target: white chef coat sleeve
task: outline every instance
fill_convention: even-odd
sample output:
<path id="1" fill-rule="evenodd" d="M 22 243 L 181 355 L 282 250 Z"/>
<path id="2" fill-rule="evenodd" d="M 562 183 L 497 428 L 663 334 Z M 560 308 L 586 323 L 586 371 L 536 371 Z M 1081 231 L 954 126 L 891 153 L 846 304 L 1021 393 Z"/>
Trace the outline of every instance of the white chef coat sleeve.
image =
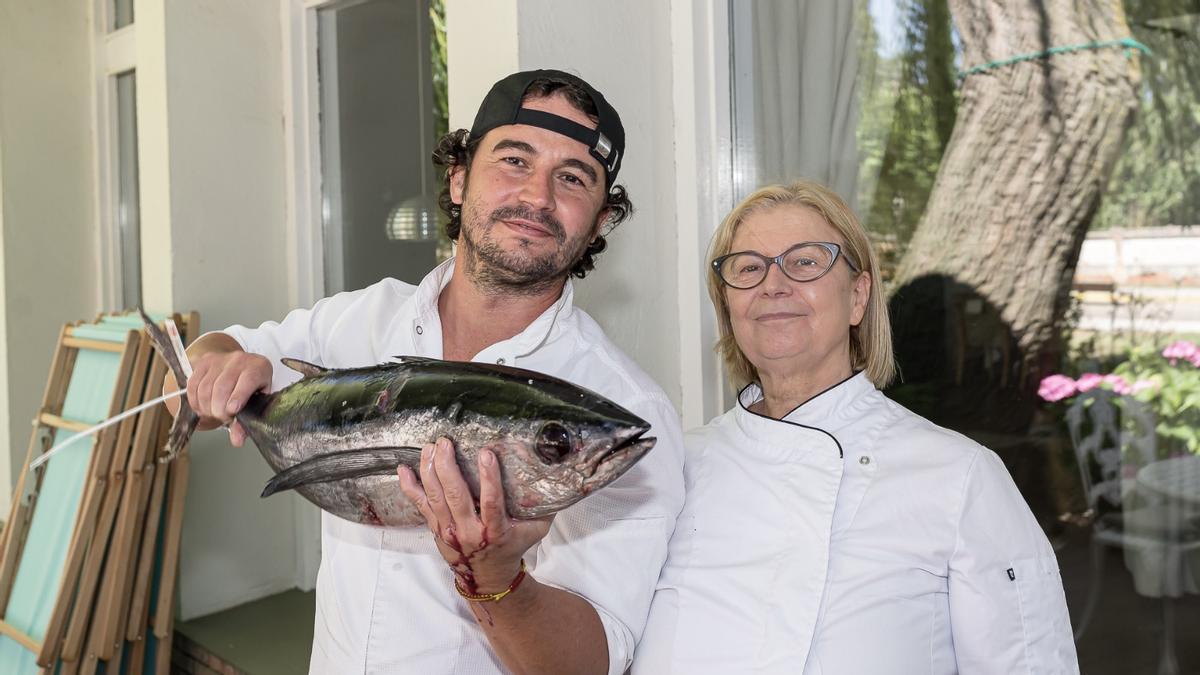
<path id="1" fill-rule="evenodd" d="M 269 359 L 273 368 L 272 391 L 276 391 L 299 379 L 301 375 L 281 364 L 280 360 L 285 357 L 300 360 L 324 366 L 327 361 L 324 355 L 324 339 L 354 298 L 352 293 L 342 293 L 319 301 L 311 308 L 293 309 L 281 322 L 267 321 L 255 329 L 235 324 L 221 331 L 237 341 L 245 351 L 261 355 Z"/>
<path id="2" fill-rule="evenodd" d="M 949 562 L 949 599 L 953 640 L 959 671 L 965 675 L 988 673 L 1011 675 L 1019 673 L 1078 673 L 1078 663 L 1058 564 L 1052 548 L 997 454 L 979 446 L 964 481 L 955 550 Z"/>
<path id="3" fill-rule="evenodd" d="M 537 550 L 534 575 L 540 582 L 577 594 L 590 602 L 598 613 L 607 637 L 610 675 L 622 675 L 630 665 L 636 644 L 644 629 L 653 593 L 667 552 L 667 546 L 684 499 L 682 434 L 676 412 L 664 395 L 633 402 L 621 401 L 624 406 L 652 424 L 647 435 L 658 438 L 655 447 L 620 479 L 559 514 Z"/>

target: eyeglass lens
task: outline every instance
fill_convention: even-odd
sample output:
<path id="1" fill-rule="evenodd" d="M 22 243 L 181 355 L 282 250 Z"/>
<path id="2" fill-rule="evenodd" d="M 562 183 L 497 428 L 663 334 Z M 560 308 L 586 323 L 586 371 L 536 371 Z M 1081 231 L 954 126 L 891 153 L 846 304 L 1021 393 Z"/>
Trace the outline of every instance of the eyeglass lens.
<path id="1" fill-rule="evenodd" d="M 780 264 L 783 271 L 787 276 L 796 281 L 811 281 L 821 276 L 831 267 L 835 259 L 833 252 L 823 246 L 815 244 L 809 244 L 790 249 L 783 256 Z M 757 285 L 765 278 L 770 264 L 774 260 L 752 253 L 742 253 L 725 259 L 720 266 L 721 277 L 730 285 L 740 288 L 747 288 Z"/>

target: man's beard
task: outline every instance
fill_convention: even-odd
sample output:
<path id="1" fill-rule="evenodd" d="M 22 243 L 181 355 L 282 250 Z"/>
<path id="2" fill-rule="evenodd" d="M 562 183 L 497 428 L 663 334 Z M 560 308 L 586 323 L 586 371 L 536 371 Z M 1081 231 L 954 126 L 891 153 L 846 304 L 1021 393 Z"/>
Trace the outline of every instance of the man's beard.
<path id="1" fill-rule="evenodd" d="M 495 209 L 486 217 L 481 215 L 479 204 L 465 194 L 461 222 L 462 248 L 460 257 L 467 275 L 482 292 L 500 295 L 540 295 L 559 284 L 584 254 L 590 241 L 591 233 L 586 231 L 574 240 L 569 240 L 561 223 L 551 214 L 538 212 L 525 206 L 506 206 Z M 519 249 L 506 251 L 492 236 L 492 228 L 511 218 L 537 223 L 551 233 L 557 245 L 553 251 L 538 254 L 531 251 L 532 241 L 518 239 Z"/>

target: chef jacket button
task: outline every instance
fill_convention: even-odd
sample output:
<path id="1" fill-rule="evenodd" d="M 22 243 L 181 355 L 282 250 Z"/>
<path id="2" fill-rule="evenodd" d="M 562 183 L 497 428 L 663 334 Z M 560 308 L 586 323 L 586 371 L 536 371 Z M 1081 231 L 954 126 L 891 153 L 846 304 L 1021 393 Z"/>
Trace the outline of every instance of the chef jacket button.
<path id="1" fill-rule="evenodd" d="M 415 331 L 418 335 L 422 335 L 423 333 L 423 327 L 419 325 L 417 325 L 415 329 Z"/>
<path id="2" fill-rule="evenodd" d="M 861 456 L 859 460 L 860 464 L 864 465 L 864 466 L 869 464 L 871 460 L 869 456 L 863 455 L 865 456 Z"/>
<path id="3" fill-rule="evenodd" d="M 499 365 L 504 365 L 506 361 L 505 360 L 504 358 L 500 358 L 495 362 Z"/>

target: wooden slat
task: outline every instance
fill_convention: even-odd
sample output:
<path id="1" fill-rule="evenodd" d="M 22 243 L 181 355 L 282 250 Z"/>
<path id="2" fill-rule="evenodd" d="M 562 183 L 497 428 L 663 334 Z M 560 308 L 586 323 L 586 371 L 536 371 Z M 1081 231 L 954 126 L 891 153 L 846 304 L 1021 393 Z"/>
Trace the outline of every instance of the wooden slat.
<path id="1" fill-rule="evenodd" d="M 78 671 L 78 662 L 66 662 L 64 661 L 57 664 L 57 669 L 52 673 L 48 673 L 44 670 L 43 672 L 47 675 L 77 675 Z"/>
<path id="2" fill-rule="evenodd" d="M 92 611 L 96 598 L 96 591 L 105 558 L 108 552 L 108 544 L 117 513 L 125 477 L 125 465 L 137 417 L 133 416 L 124 420 L 118 425 L 115 445 L 102 506 L 79 580 L 77 597 L 71 612 L 59 658 L 66 662 L 75 662 L 79 659 L 92 615 Z M 138 354 L 133 367 L 135 378 L 134 386 L 128 388 L 125 404 L 126 410 L 144 401 L 148 385 L 148 366 L 153 350 L 148 337 L 144 333 L 138 343 Z"/>
<path id="3" fill-rule="evenodd" d="M 164 513 L 163 502 L 165 498 L 169 465 L 159 464 L 157 459 L 169 435 L 169 430 L 173 421 L 172 415 L 163 414 L 161 421 L 159 433 L 146 457 L 147 469 L 154 476 L 145 514 L 146 518 L 141 534 L 141 541 L 136 550 L 138 555 L 130 602 L 128 619 L 126 625 L 126 640 L 145 646 L 150 608 L 149 598 L 153 582 L 158 546 L 159 525 Z M 173 317 L 179 329 L 181 338 L 186 346 L 191 339 L 198 322 L 197 313 L 193 312 L 185 320 L 177 315 Z M 158 387 L 161 382 L 155 381 L 151 386 Z"/>
<path id="4" fill-rule="evenodd" d="M 122 562 L 124 569 L 123 581 L 116 596 L 118 600 L 118 616 L 120 620 L 114 627 L 116 631 L 110 635 L 114 645 L 120 644 L 126 634 L 133 598 L 139 593 L 135 583 L 140 557 L 139 552 L 140 544 L 144 541 L 147 523 L 150 519 L 150 503 L 159 475 L 167 472 L 167 466 L 158 464 L 156 457 L 169 429 L 171 418 L 162 407 L 157 418 L 157 430 L 149 436 L 140 459 L 140 475 L 130 486 L 136 500 L 134 514 L 136 522 L 131 531 L 131 539 L 128 543 L 128 555 Z M 159 369 L 151 376 L 151 381 L 160 382 L 168 370 L 165 362 L 158 360 Z"/>
<path id="5" fill-rule="evenodd" d="M 55 414 L 43 412 L 38 417 L 36 422 L 53 428 L 71 431 L 75 433 L 80 433 L 93 426 L 85 423 L 67 420 Z"/>
<path id="6" fill-rule="evenodd" d="M 33 638 L 4 621 L 0 620 L 0 634 L 10 638 L 35 654 L 40 650 L 41 646 Z"/>
<path id="7" fill-rule="evenodd" d="M 5 527 L 3 553 L 0 557 L 0 617 L 5 615 L 23 550 L 41 482 L 45 472 L 41 471 L 31 475 L 29 466 L 34 456 L 39 455 L 46 449 L 39 446 L 48 445 L 53 436 L 45 434 L 43 429 L 33 428 L 29 449 L 21 474 L 18 479 L 8 520 Z M 31 496 L 25 500 L 26 491 Z"/>
<path id="8" fill-rule="evenodd" d="M 118 674 L 122 673 L 123 655 L 123 650 L 119 644 L 110 659 L 105 663 L 105 674 L 109 673 Z"/>
<path id="9" fill-rule="evenodd" d="M 167 639 L 170 635 L 169 628 L 172 624 L 174 600 L 179 561 L 179 547 L 183 522 L 183 515 L 190 461 L 190 452 L 186 446 L 169 465 L 167 519 L 164 532 L 163 555 L 154 624 L 155 635 L 161 639 Z M 170 650 L 169 643 L 164 649 Z"/>
<path id="10" fill-rule="evenodd" d="M 154 624 L 155 635 L 158 639 L 154 675 L 169 675 L 175 617 L 174 610 L 184 509 L 190 459 L 189 449 L 186 445 L 168 466 L 166 523 L 164 527 L 164 551 Z M 185 345 L 196 339 L 201 334 L 199 313 L 194 311 L 186 316 Z"/>
<path id="11" fill-rule="evenodd" d="M 78 663 L 78 675 L 96 675 L 98 668 L 98 660 L 96 654 L 88 652 Z"/>
<path id="12" fill-rule="evenodd" d="M 132 388 L 124 409 L 129 409 L 153 398 L 159 394 L 154 383 L 151 364 L 156 355 L 148 334 L 143 331 L 140 335 L 139 357 L 133 369 L 140 375 L 136 386 Z M 123 453 L 120 458 L 114 458 L 110 463 L 109 479 L 113 479 L 124 475 L 128 457 L 136 428 L 136 420 L 146 413 L 143 412 L 133 418 L 127 418 L 121 422 L 116 445 Z"/>
<path id="13" fill-rule="evenodd" d="M 67 348 L 64 343 L 70 326 L 65 324 L 60 332 L 58 348 L 52 361 L 43 399 L 41 410 L 54 411 L 61 410 L 79 350 Z"/>
<path id="14" fill-rule="evenodd" d="M 63 340 L 65 346 L 76 349 L 84 349 L 116 353 L 120 353 L 123 349 L 122 343 L 83 338 L 67 337 Z"/>
<path id="15" fill-rule="evenodd" d="M 141 349 L 150 349 L 140 331 L 129 331 L 125 342 L 126 350 L 123 354 L 119 367 L 116 390 L 111 401 L 107 417 L 112 418 L 128 408 L 124 405 L 128 389 L 135 388 L 139 390 L 138 398 L 140 399 L 140 391 L 145 387 L 145 371 L 134 372 Z M 93 455 L 89 475 L 99 478 L 108 474 L 111 463 L 111 456 L 116 436 L 113 432 L 109 443 L 99 445 L 98 452 Z M 111 427 L 105 431 L 113 431 Z"/>
<path id="16" fill-rule="evenodd" d="M 142 675 L 145 671 L 145 654 L 150 636 L 148 632 L 150 604 L 148 600 L 153 581 L 153 577 L 159 520 L 161 516 L 168 466 L 151 462 L 156 469 L 154 481 L 155 488 L 150 499 L 147 524 L 143 530 L 142 549 L 143 553 L 138 564 L 138 574 L 135 584 L 126 631 L 126 639 L 130 646 L 131 655 L 124 675 Z M 161 447 L 167 436 L 170 417 L 164 415 L 163 430 L 156 442 L 156 447 Z M 146 555 L 147 547 L 149 554 L 148 560 Z"/>
<path id="17" fill-rule="evenodd" d="M 143 637 L 129 644 L 129 656 L 123 675 L 142 675 L 144 668 L 146 646 L 146 641 Z"/>
<path id="18" fill-rule="evenodd" d="M 156 654 L 155 675 L 170 675 L 170 662 L 172 650 L 172 640 L 174 625 L 174 617 L 172 613 L 163 630 L 163 635 L 159 637 Z"/>
<path id="19" fill-rule="evenodd" d="M 27 480 L 38 481 L 31 491 L 35 494 L 40 484 L 41 473 L 31 478 L 28 468 L 35 455 L 39 455 L 46 450 L 40 430 L 35 428 L 32 432 L 22 473 L 18 478 L 7 520 L 5 524 L 2 538 L 3 552 L 0 556 L 0 616 L 4 616 L 15 578 L 16 567 L 23 547 L 31 513 L 31 505 L 24 502 Z M 68 326 L 64 325 L 61 329 L 51 362 L 49 375 L 43 393 L 41 410 L 60 409 L 66 386 L 64 381 L 74 361 L 75 350 L 67 350 L 63 344 Z"/>
<path id="20" fill-rule="evenodd" d="M 54 429 L 40 429 L 35 427 L 32 432 L 26 460 L 13 497 L 13 504 L 6 527 L 4 542 L 4 553 L 0 561 L 0 616 L 5 615 L 16 573 L 16 568 L 23 552 L 27 533 L 45 472 L 40 471 L 32 475 L 28 467 L 35 457 L 39 456 L 51 447 L 56 436 Z M 72 324 L 65 324 L 60 332 L 43 395 L 41 411 L 62 411 L 77 355 L 79 350 L 66 347 L 63 343 Z"/>
<path id="21" fill-rule="evenodd" d="M 163 512 L 163 502 L 169 465 L 158 465 L 153 461 L 151 465 L 156 469 L 151 494 L 147 507 L 145 524 L 142 530 L 142 537 L 137 565 L 137 573 L 131 594 L 129 618 L 127 623 L 126 640 L 132 641 L 143 639 L 146 627 L 145 616 L 147 612 L 149 596 L 153 579 L 159 526 Z M 166 434 L 162 434 L 159 439 L 160 445 Z"/>
<path id="22" fill-rule="evenodd" d="M 127 462 L 125 483 L 100 588 L 100 594 L 94 614 L 94 623 L 87 649 L 105 662 L 113 657 L 119 634 L 123 635 L 122 624 L 127 571 L 132 565 L 133 545 L 139 518 L 138 506 L 142 501 L 142 485 L 147 481 L 141 468 L 158 436 L 159 420 L 164 410 L 161 405 L 140 413 L 131 452 Z M 166 365 L 157 357 L 151 364 L 149 382 L 159 381 L 165 375 Z"/>

